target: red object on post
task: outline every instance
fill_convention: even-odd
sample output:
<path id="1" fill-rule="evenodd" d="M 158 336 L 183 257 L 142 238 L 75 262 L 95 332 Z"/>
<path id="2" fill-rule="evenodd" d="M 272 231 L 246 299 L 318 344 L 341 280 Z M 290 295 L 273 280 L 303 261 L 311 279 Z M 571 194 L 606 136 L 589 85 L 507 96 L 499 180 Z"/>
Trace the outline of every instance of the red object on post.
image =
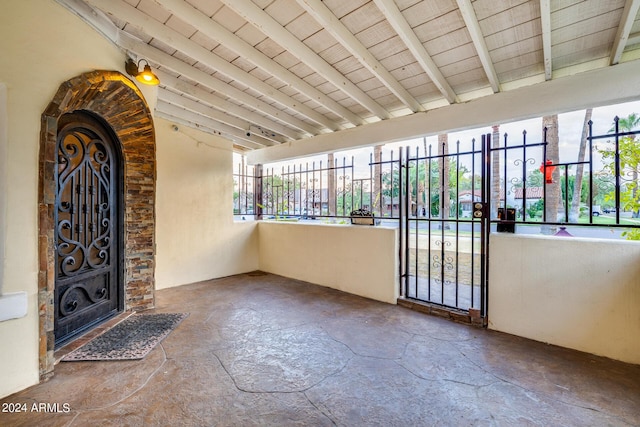
<path id="1" fill-rule="evenodd" d="M 554 163 L 550 160 L 546 160 L 546 164 L 542 164 L 539 169 L 543 174 L 544 174 L 546 183 L 553 183 L 553 179 L 552 176 L 554 171 L 556 167 L 551 164 Z"/>

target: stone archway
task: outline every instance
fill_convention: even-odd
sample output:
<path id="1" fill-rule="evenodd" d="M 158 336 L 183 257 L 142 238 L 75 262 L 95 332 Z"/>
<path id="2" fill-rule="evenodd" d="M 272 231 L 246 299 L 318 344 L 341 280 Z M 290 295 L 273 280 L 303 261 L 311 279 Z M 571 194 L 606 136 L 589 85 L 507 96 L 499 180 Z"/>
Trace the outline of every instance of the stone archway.
<path id="1" fill-rule="evenodd" d="M 92 71 L 73 78 L 63 83 L 42 115 L 39 156 L 39 265 L 38 288 L 40 327 L 39 368 L 41 381 L 53 374 L 54 362 L 54 299 L 53 295 L 55 282 L 54 219 L 56 189 L 55 174 L 58 119 L 65 113 L 81 110 L 88 111 L 100 117 L 112 127 L 121 145 L 123 167 L 124 193 L 122 199 L 124 207 L 123 230 L 124 302 L 126 310 L 142 310 L 154 307 L 155 235 L 155 190 L 156 186 L 155 137 L 152 117 L 145 99 L 137 87 L 121 73 L 113 71 Z"/>

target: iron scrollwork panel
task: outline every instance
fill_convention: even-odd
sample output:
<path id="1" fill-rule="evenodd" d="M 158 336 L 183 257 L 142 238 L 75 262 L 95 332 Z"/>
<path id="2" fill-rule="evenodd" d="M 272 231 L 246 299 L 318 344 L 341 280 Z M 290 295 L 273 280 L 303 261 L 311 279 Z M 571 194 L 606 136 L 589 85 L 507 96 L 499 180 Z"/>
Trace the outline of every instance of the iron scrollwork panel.
<path id="1" fill-rule="evenodd" d="M 109 294 L 108 285 L 110 275 L 107 273 L 94 276 L 86 280 L 83 280 L 65 287 L 59 298 L 59 308 L 61 316 L 69 316 L 80 311 L 84 308 L 99 302 L 106 300 Z"/>
<path id="2" fill-rule="evenodd" d="M 111 180 L 111 170 L 110 165 L 112 156 L 103 141 L 77 129 L 69 132 L 60 139 L 58 154 L 58 203 L 57 236 L 58 278 L 70 277 L 91 269 L 98 269 L 109 265 L 113 228 L 110 207 L 112 203 Z"/>
<path id="3" fill-rule="evenodd" d="M 85 123 L 73 123 L 62 128 L 58 135 L 57 153 L 58 157 L 56 174 L 57 188 L 55 227 L 56 281 L 56 339 L 60 333 L 64 335 L 102 317 L 110 311 L 117 308 L 116 271 L 117 264 L 116 245 L 117 200 L 115 170 L 116 162 L 110 138 L 98 129 Z"/>

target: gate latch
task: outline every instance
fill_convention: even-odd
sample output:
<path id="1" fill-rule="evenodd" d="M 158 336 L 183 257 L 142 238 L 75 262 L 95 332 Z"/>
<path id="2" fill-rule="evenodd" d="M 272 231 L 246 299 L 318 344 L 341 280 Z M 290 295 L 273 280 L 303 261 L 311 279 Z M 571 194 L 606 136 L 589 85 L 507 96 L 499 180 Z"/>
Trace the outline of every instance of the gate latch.
<path id="1" fill-rule="evenodd" d="M 483 218 L 485 215 L 485 203 L 479 202 L 474 202 L 473 205 L 473 217 L 476 218 Z"/>

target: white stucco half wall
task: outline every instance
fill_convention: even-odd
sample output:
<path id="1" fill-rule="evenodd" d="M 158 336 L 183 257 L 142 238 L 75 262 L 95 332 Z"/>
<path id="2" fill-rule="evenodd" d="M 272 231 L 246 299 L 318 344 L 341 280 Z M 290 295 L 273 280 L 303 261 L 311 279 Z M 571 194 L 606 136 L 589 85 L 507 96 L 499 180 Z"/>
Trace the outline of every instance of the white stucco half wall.
<path id="1" fill-rule="evenodd" d="M 492 234 L 490 239 L 489 316 L 489 328 L 540 341 L 636 364 L 640 362 L 640 242 L 497 234 Z"/>
<path id="2" fill-rule="evenodd" d="M 397 229 L 382 227 L 262 221 L 259 225 L 259 244 L 260 270 L 324 286 L 387 303 L 396 304 L 398 296 L 398 277 L 397 262 L 398 258 Z"/>

